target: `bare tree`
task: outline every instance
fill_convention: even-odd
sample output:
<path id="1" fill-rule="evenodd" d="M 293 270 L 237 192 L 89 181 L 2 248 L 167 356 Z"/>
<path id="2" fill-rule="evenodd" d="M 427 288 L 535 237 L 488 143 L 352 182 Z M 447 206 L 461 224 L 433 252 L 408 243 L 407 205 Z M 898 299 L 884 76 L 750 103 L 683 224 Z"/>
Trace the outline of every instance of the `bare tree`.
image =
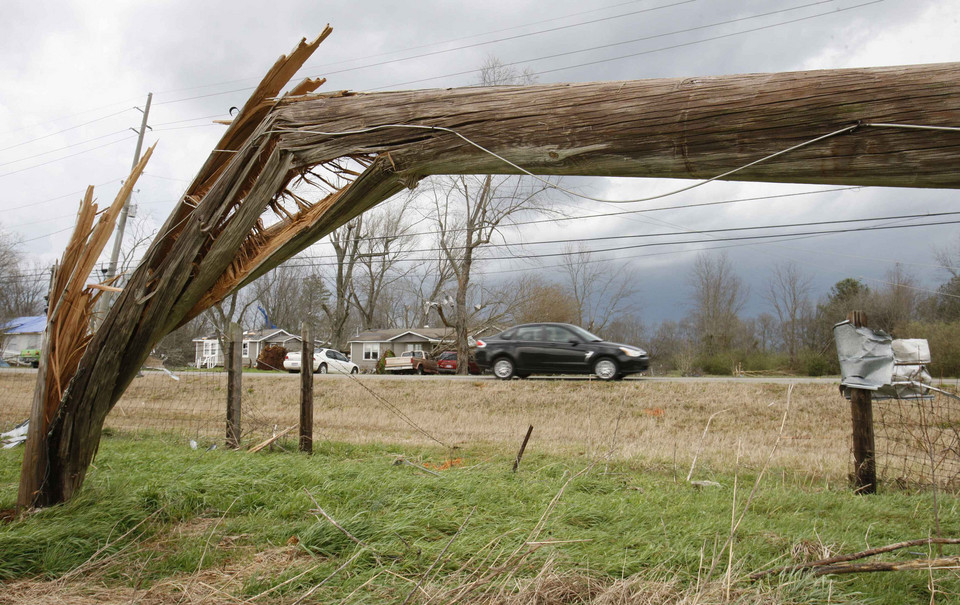
<path id="1" fill-rule="evenodd" d="M 796 364 L 799 350 L 804 340 L 804 334 L 812 314 L 812 304 L 810 300 L 810 293 L 812 289 L 812 277 L 803 274 L 795 263 L 791 262 L 774 266 L 764 297 L 773 309 L 776 315 L 783 344 L 792 365 Z"/>
<path id="2" fill-rule="evenodd" d="M 468 359 L 468 325 L 471 314 L 466 306 L 471 283 L 471 272 L 475 261 L 479 259 L 483 249 L 497 238 L 502 239 L 502 231 L 521 214 L 545 210 L 545 193 L 549 186 L 541 181 L 514 177 L 462 176 L 439 179 L 431 190 L 433 197 L 433 215 L 439 233 L 438 242 L 442 258 L 448 262 L 455 281 L 454 312 L 452 322 L 441 314 L 444 324 L 454 328 L 458 359 Z M 466 364 L 459 364 L 456 372 L 466 374 Z"/>
<path id="3" fill-rule="evenodd" d="M 32 265 L 25 262 L 17 247 L 18 243 L 16 238 L 0 229 L 0 325 L 15 317 L 41 314 L 44 308 L 44 297 L 49 279 L 49 269 L 36 264 Z"/>
<path id="4" fill-rule="evenodd" d="M 332 302 L 328 299 L 321 302 L 321 307 L 326 317 L 329 327 L 329 338 L 332 348 L 340 350 L 345 346 L 348 329 L 347 325 L 351 310 L 350 298 L 353 285 L 354 272 L 360 252 L 361 235 L 363 227 L 363 217 L 361 216 L 330 233 L 329 239 L 334 249 L 337 264 L 332 286 L 330 290 L 334 298 Z"/>
<path id="5" fill-rule="evenodd" d="M 404 215 L 408 208 L 410 197 L 407 202 L 398 207 L 370 214 L 364 217 L 363 232 L 359 235 L 360 243 L 357 256 L 356 274 L 350 286 L 351 299 L 360 316 L 361 326 L 366 329 L 383 328 L 389 323 L 388 314 L 383 307 L 384 292 L 397 285 L 410 271 L 399 269 L 400 262 L 407 256 L 414 240 L 406 234 L 410 231 L 410 224 L 404 221 Z"/>
<path id="6" fill-rule="evenodd" d="M 578 319 L 578 311 L 576 301 L 562 285 L 547 281 L 535 274 L 526 274 L 510 287 L 515 291 L 517 299 L 513 307 L 511 315 L 512 323 L 526 323 L 548 321 L 568 323 L 575 323 Z"/>
<path id="7" fill-rule="evenodd" d="M 563 264 L 567 279 L 567 286 L 575 302 L 577 313 L 575 322 L 592 332 L 601 332 L 615 316 L 635 311 L 635 305 L 632 299 L 636 292 L 633 286 L 632 272 L 619 267 L 616 271 L 612 271 L 606 266 L 600 266 L 582 244 L 576 247 L 567 245 L 564 250 L 565 254 Z"/>
<path id="8" fill-rule="evenodd" d="M 272 324 L 290 331 L 297 331 L 301 321 L 308 319 L 303 317 L 301 301 L 303 283 L 307 276 L 298 265 L 284 264 L 265 274 L 251 285 L 252 292 L 251 296 L 264 311 Z"/>
<path id="9" fill-rule="evenodd" d="M 734 272 L 732 265 L 725 253 L 710 255 L 701 252 L 696 259 L 690 281 L 694 304 L 693 318 L 695 329 L 704 353 L 710 355 L 730 348 L 736 336 L 739 319 L 738 315 L 746 301 L 748 289 Z"/>

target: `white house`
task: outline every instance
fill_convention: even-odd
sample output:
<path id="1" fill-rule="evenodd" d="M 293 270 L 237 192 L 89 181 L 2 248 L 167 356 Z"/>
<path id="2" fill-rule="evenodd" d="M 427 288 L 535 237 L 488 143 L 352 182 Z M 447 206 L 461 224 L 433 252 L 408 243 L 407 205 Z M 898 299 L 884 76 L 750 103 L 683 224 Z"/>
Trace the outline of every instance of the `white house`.
<path id="1" fill-rule="evenodd" d="M 282 329 L 274 328 L 261 330 L 244 332 L 242 344 L 242 366 L 254 366 L 260 353 L 266 345 L 279 345 L 289 350 L 301 350 L 301 338 Z M 212 367 L 224 365 L 224 355 L 216 335 L 214 334 L 195 339 L 195 367 Z"/>
<path id="2" fill-rule="evenodd" d="M 351 354 L 351 361 L 363 369 L 370 370 L 375 368 L 378 360 L 389 350 L 398 356 L 405 351 L 422 350 L 432 353 L 442 345 L 451 347 L 454 337 L 452 329 L 448 328 L 425 328 L 369 330 L 358 334 L 348 342 Z"/>
<path id="3" fill-rule="evenodd" d="M 29 349 L 40 349 L 42 345 L 42 339 L 47 320 L 45 315 L 39 316 L 30 316 L 15 318 L 0 326 L 0 357 L 5 360 L 16 359 L 22 350 Z"/>

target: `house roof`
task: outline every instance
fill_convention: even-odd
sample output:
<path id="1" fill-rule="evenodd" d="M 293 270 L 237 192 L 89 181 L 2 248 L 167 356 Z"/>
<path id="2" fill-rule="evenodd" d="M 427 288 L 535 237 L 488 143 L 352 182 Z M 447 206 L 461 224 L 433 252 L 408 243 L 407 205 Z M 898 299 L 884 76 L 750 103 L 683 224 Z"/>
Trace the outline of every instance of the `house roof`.
<path id="1" fill-rule="evenodd" d="M 252 331 L 245 331 L 243 334 L 243 340 L 249 342 L 262 342 L 278 335 L 282 337 L 284 341 L 293 339 L 300 340 L 300 336 L 288 332 L 282 329 L 276 328 L 269 328 Z M 206 335 L 193 339 L 193 342 L 197 342 L 217 340 L 217 336 L 215 333 Z M 329 344 L 318 340 L 322 344 Z"/>
<path id="2" fill-rule="evenodd" d="M 350 340 L 349 343 L 358 342 L 388 342 L 393 341 L 405 335 L 412 335 L 421 337 L 424 341 L 433 342 L 437 342 L 449 339 L 453 337 L 453 332 L 448 328 L 435 328 L 423 327 L 421 328 L 402 328 L 375 330 L 371 330 L 362 332 Z"/>
<path id="3" fill-rule="evenodd" d="M 0 326 L 0 331 L 6 334 L 19 334 L 42 333 L 46 326 L 47 318 L 44 314 L 40 316 L 28 316 L 15 318 L 1 325 Z"/>

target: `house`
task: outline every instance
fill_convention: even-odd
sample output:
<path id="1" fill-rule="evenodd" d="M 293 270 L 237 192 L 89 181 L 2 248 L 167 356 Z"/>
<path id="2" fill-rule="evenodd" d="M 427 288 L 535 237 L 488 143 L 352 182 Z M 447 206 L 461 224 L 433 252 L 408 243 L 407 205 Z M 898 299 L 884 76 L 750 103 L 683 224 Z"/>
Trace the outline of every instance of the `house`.
<path id="1" fill-rule="evenodd" d="M 245 366 L 253 366 L 263 348 L 269 345 L 280 345 L 289 350 L 299 350 L 301 346 L 301 338 L 282 329 L 276 328 L 269 328 L 255 331 L 247 331 L 243 333 L 241 363 Z M 221 348 L 217 336 L 213 334 L 192 340 L 195 344 L 195 367 L 212 367 L 224 365 L 224 353 Z"/>
<path id="2" fill-rule="evenodd" d="M 43 333 L 46 327 L 47 318 L 44 314 L 40 316 L 28 316 L 15 318 L 4 323 L 0 328 L 0 358 L 6 360 L 17 359 L 23 349 L 40 349 L 42 345 Z"/>
<path id="3" fill-rule="evenodd" d="M 351 354 L 350 359 L 362 369 L 371 370 L 375 368 L 378 360 L 388 351 L 392 351 L 395 356 L 407 351 L 420 350 L 432 352 L 442 347 L 451 348 L 454 339 L 453 330 L 445 327 L 437 328 L 422 327 L 422 328 L 369 330 L 358 334 L 348 342 Z"/>

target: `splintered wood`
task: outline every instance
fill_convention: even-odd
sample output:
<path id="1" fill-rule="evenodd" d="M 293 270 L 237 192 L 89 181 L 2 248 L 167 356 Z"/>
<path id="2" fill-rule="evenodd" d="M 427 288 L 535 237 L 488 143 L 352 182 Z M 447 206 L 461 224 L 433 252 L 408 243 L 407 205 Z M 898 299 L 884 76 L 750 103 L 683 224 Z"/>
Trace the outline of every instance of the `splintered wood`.
<path id="1" fill-rule="evenodd" d="M 60 260 L 56 265 L 49 293 L 47 323 L 29 426 L 28 443 L 23 461 L 20 489 L 21 493 L 34 494 L 40 487 L 36 470 L 46 466 L 45 451 L 38 447 L 39 437 L 46 434 L 66 389 L 92 337 L 90 326 L 96 304 L 103 291 L 122 291 L 107 284 L 86 284 L 112 234 L 119 214 L 153 152 L 155 146 L 149 148 L 128 177 L 111 205 L 98 216 L 98 207 L 93 201 L 94 187 L 89 185 L 80 204 L 75 228 Z"/>

